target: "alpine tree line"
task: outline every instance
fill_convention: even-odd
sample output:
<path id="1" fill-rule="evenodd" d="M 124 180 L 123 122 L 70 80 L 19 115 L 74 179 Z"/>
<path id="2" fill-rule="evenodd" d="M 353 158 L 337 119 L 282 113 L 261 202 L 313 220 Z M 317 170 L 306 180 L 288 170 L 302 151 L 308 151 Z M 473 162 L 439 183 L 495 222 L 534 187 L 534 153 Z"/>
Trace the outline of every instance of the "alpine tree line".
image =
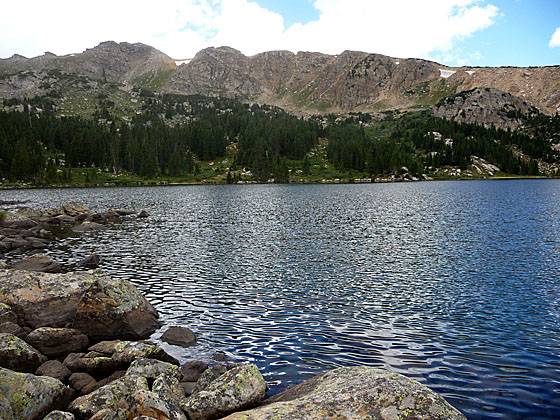
<path id="1" fill-rule="evenodd" d="M 131 121 L 110 122 L 72 117 L 58 117 L 51 113 L 32 114 L 27 108 L 24 112 L 0 112 L 0 177 L 16 180 L 37 181 L 55 181 L 51 178 L 64 159 L 64 167 L 94 167 L 114 172 L 127 171 L 145 177 L 154 177 L 163 175 L 176 176 L 196 171 L 196 160 L 212 160 L 225 156 L 227 145 L 237 143 L 237 156 L 233 166 L 251 168 L 261 180 L 275 174 L 287 181 L 288 171 L 286 159 L 302 159 L 318 141 L 319 129 L 316 123 L 295 117 L 281 111 L 253 106 L 240 105 L 223 112 L 212 107 L 197 109 L 198 115 L 190 121 L 173 125 L 167 124 L 154 106 Z"/>
<path id="2" fill-rule="evenodd" d="M 465 169 L 471 164 L 471 156 L 477 156 L 499 166 L 503 172 L 521 175 L 535 175 L 539 174 L 537 158 L 549 162 L 557 162 L 559 155 L 552 150 L 550 141 L 560 120 L 559 116 L 534 119 L 527 122 L 539 128 L 531 131 L 541 135 L 530 135 L 522 131 L 509 131 L 470 124 L 463 124 L 431 116 L 428 112 L 407 115 L 399 118 L 390 117 L 370 129 L 347 121 L 333 125 L 327 130 L 329 160 L 339 168 L 363 171 L 372 175 L 396 172 L 404 166 L 412 173 L 421 173 L 430 167 L 455 166 Z M 437 139 L 432 132 L 437 132 L 443 135 L 441 139 Z M 442 139 L 452 138 L 452 144 L 447 144 Z M 519 151 L 528 157 L 519 157 Z"/>
<path id="3" fill-rule="evenodd" d="M 42 182 L 70 181 L 70 168 L 97 168 L 114 173 L 129 172 L 147 178 L 196 174 L 198 160 L 208 161 L 222 158 L 230 152 L 234 159 L 227 177 L 227 182 L 235 182 L 238 175 L 235 170 L 249 168 L 257 180 L 266 180 L 272 177 L 278 182 L 288 182 L 293 165 L 300 165 L 305 175 L 310 173 L 308 154 L 318 143 L 320 136 L 328 139 L 327 158 L 339 170 L 352 170 L 371 175 L 395 173 L 406 167 L 410 173 L 421 174 L 429 167 L 456 166 L 465 169 L 471 162 L 471 156 L 475 155 L 497 165 L 505 172 L 524 175 L 538 174 L 537 159 L 554 163 L 559 156 L 552 150 L 550 140 L 558 136 L 559 117 L 535 116 L 526 124 L 533 132 L 513 132 L 467 124 L 461 124 L 433 117 L 428 113 L 418 113 L 397 117 L 390 116 L 381 122 L 371 124 L 358 115 L 341 122 L 333 117 L 325 128 L 316 120 L 296 117 L 274 107 L 243 104 L 234 100 L 173 95 L 156 95 L 142 91 L 143 111 L 130 120 L 114 118 L 109 109 L 100 109 L 93 118 L 61 117 L 40 101 L 43 112 L 37 113 L 29 101 L 22 112 L 0 112 L 0 177 L 15 180 Z M 440 132 L 443 138 L 453 138 L 453 144 L 449 145 L 433 136 L 431 132 Z M 516 150 L 530 157 L 521 159 Z M 534 133 L 546 133 L 540 137 Z"/>

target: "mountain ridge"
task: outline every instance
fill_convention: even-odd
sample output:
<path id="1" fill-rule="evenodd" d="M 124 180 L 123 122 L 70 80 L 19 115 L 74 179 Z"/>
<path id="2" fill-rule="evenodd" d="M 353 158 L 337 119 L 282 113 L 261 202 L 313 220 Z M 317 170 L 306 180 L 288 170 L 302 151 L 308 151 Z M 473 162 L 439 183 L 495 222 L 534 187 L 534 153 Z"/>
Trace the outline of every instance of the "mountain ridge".
<path id="1" fill-rule="evenodd" d="M 377 112 L 391 110 L 407 110 L 433 106 L 446 97 L 478 88 L 493 88 L 521 98 L 544 113 L 553 114 L 560 110 L 560 66 L 528 67 L 451 67 L 429 60 L 414 58 L 398 58 L 372 53 L 348 50 L 336 55 L 314 52 L 268 51 L 249 56 L 234 48 L 226 46 L 204 48 L 188 60 L 175 60 L 153 47 L 140 43 L 105 41 L 80 53 L 60 56 L 49 53 L 29 59 L 17 54 L 0 62 L 0 95 L 4 97 L 24 97 L 38 91 L 38 85 L 31 88 L 20 80 L 5 82 L 11 77 L 25 78 L 24 72 L 38 73 L 50 70 L 86 77 L 91 80 L 122 84 L 126 87 L 139 86 L 158 92 L 192 95 L 221 96 L 282 107 L 292 112 L 316 113 Z M 38 77 L 36 83 L 44 83 Z"/>

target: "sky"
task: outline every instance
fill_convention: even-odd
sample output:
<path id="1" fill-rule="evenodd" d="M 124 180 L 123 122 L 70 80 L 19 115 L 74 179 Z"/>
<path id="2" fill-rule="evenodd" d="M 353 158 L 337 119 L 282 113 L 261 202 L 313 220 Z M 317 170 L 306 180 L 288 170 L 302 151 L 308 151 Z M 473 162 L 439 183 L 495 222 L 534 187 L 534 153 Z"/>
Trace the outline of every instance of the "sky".
<path id="1" fill-rule="evenodd" d="M 11 1 L 3 0 L 0 22 L 0 57 L 6 58 L 16 53 L 29 57 L 40 55 L 47 51 L 60 55 L 79 52 L 108 40 L 145 43 L 154 46 L 175 59 L 191 58 L 201 49 L 212 46 L 230 46 L 250 55 L 269 50 L 311 51 L 338 54 L 345 50 L 357 50 L 405 58 L 414 57 L 429 59 L 451 66 L 488 66 L 511 65 L 517 66 L 560 65 L 560 0 L 158 0 L 39 0 Z"/>

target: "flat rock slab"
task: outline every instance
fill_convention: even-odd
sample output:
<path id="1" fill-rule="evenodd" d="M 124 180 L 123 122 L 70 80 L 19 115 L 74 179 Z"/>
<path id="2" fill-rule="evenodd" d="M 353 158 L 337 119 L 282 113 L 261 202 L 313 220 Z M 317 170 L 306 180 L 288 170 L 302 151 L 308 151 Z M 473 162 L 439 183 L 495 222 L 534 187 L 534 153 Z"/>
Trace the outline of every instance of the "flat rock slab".
<path id="1" fill-rule="evenodd" d="M 33 328 L 45 327 L 74 328 L 87 335 L 90 339 L 97 340 L 121 338 L 134 340 L 147 337 L 159 326 L 158 315 L 154 308 L 130 282 L 111 278 L 96 272 L 80 272 L 61 274 L 36 273 L 24 271 L 0 269 L 0 302 L 9 305 L 21 321 Z"/>
<path id="2" fill-rule="evenodd" d="M 233 414 L 227 417 L 228 420 L 286 420 L 296 418 L 310 420 L 330 418 L 337 419 L 355 419 L 359 418 L 382 419 L 464 420 L 466 418 L 442 397 L 418 382 L 396 373 L 381 369 L 366 367 L 349 367 L 335 369 L 297 385 L 266 401 L 265 405 L 252 410 Z"/>

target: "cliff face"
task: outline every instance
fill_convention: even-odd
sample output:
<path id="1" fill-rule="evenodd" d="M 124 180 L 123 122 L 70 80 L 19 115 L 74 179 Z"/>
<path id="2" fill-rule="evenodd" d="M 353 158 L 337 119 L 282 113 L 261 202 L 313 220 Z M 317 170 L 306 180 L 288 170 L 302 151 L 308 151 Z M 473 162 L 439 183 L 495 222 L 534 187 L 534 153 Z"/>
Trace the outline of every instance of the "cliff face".
<path id="1" fill-rule="evenodd" d="M 17 55 L 0 61 L 0 96 L 23 96 L 38 89 L 29 89 L 29 83 L 15 77 L 23 72 L 31 74 L 55 70 L 68 74 L 78 75 L 94 81 L 104 81 L 148 88 L 156 91 L 185 94 L 198 94 L 230 97 L 280 106 L 292 111 L 309 113 L 324 112 L 381 111 L 392 109 L 408 109 L 435 105 L 445 98 L 460 92 L 481 88 L 494 88 L 520 98 L 544 112 L 553 113 L 560 109 L 560 66 L 525 68 L 450 68 L 437 63 L 418 59 L 403 59 L 349 50 L 335 56 L 310 52 L 274 51 L 248 56 L 230 47 L 208 48 L 197 53 L 193 59 L 177 67 L 174 60 L 152 47 L 141 44 L 106 42 L 84 52 L 60 57 L 49 53 L 39 57 L 28 59 Z"/>

